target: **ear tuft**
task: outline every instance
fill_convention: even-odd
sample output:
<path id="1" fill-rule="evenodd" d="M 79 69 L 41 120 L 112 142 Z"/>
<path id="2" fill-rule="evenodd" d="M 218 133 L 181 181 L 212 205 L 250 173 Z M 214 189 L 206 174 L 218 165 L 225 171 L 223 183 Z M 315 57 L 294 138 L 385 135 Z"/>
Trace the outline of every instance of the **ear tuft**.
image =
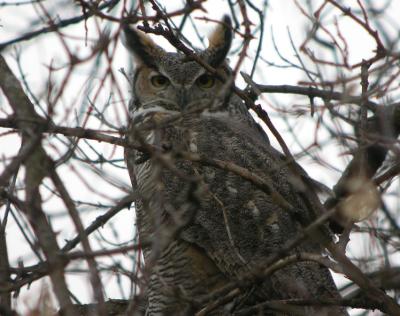
<path id="1" fill-rule="evenodd" d="M 221 22 L 217 27 L 212 33 L 209 38 L 209 45 L 205 52 L 205 56 L 210 64 L 215 67 L 220 65 L 225 59 L 229 51 L 231 44 L 233 35 L 232 32 L 232 23 L 230 17 L 225 14 Z"/>
<path id="2" fill-rule="evenodd" d="M 165 56 L 165 51 L 159 46 L 145 33 L 139 30 L 130 28 L 128 25 L 123 25 L 123 29 L 124 33 L 123 43 L 126 48 L 133 53 L 137 63 L 145 63 L 148 66 L 157 68 L 157 64 L 156 61 L 160 59 L 164 54 Z"/>
<path id="3" fill-rule="evenodd" d="M 215 48 L 213 49 L 223 46 L 225 46 L 228 42 L 230 46 L 231 39 L 232 41 L 231 21 L 230 17 L 228 15 L 224 15 L 222 20 L 221 22 L 210 35 L 209 38 L 209 48 Z"/>

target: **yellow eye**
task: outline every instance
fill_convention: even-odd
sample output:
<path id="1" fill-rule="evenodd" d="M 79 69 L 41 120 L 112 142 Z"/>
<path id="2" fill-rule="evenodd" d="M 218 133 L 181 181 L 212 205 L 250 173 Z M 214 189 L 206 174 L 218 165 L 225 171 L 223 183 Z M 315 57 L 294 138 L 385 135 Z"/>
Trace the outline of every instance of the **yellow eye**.
<path id="1" fill-rule="evenodd" d="M 202 88 L 210 88 L 214 86 L 215 82 L 215 78 L 207 74 L 203 74 L 205 75 L 201 75 L 196 81 L 197 85 Z"/>
<path id="2" fill-rule="evenodd" d="M 169 79 L 166 77 L 162 75 L 156 75 L 150 78 L 151 82 L 151 83 L 154 87 L 158 88 L 162 88 L 167 86 L 169 83 Z"/>

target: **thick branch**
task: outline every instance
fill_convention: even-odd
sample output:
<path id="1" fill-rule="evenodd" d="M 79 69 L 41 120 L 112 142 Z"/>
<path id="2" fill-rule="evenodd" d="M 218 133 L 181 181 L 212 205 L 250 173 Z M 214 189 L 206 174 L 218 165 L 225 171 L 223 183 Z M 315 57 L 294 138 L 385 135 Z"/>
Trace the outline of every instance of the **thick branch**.
<path id="1" fill-rule="evenodd" d="M 26 186 L 26 201 L 20 207 L 25 213 L 31 225 L 34 230 L 51 269 L 50 276 L 54 291 L 61 307 L 65 312 L 67 316 L 71 316 L 76 315 L 75 309 L 69 296 L 69 293 L 64 274 L 64 265 L 63 260 L 59 255 L 60 250 L 57 243 L 56 236 L 52 229 L 42 208 L 41 193 L 40 195 L 39 187 L 43 179 L 47 174 L 47 167 L 50 161 L 42 147 L 39 144 L 32 152 L 25 162 L 26 172 L 25 182 Z M 10 69 L 0 54 L 0 87 L 5 95 L 17 118 L 39 118 L 33 106 L 25 94 L 19 82 Z M 28 122 L 20 121 L 19 126 L 22 132 L 22 151 L 27 144 L 30 144 L 41 132 L 37 130 L 37 126 Z"/>

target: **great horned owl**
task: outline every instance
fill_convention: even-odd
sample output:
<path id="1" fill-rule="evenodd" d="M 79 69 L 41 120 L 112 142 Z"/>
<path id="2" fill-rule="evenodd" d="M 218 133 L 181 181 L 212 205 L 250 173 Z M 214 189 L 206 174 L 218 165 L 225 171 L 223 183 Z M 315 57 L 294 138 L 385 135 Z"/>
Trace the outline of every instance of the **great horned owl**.
<path id="1" fill-rule="evenodd" d="M 140 198 L 135 205 L 139 235 L 143 245 L 146 270 L 149 274 L 148 291 L 148 315 L 193 315 L 205 306 L 204 299 L 207 295 L 251 271 L 289 240 L 297 237 L 304 223 L 312 221 L 312 212 L 305 204 L 291 178 L 291 173 L 280 153 L 270 146 L 267 137 L 254 121 L 242 100 L 234 94 L 228 80 L 223 82 L 212 75 L 196 62 L 179 53 L 168 53 L 142 32 L 125 26 L 125 44 L 133 54 L 136 65 L 133 81 L 133 99 L 131 103 L 128 139 L 147 149 L 143 152 L 127 148 L 125 156 L 133 187 Z M 339 298 L 338 293 L 328 269 L 313 262 L 302 262 L 289 265 L 249 287 L 240 288 L 240 293 L 211 312 L 212 315 L 229 315 L 239 310 L 265 301 L 298 298 Z M 210 38 L 209 48 L 196 52 L 202 59 L 229 79 L 231 72 L 226 61 L 232 38 L 230 19 L 226 16 Z M 200 161 L 201 157 L 239 166 L 264 179 L 296 209 L 295 215 L 283 208 L 266 192 L 237 174 Z M 296 310 L 307 315 L 342 315 L 345 311 L 334 307 L 300 307 Z M 319 244 L 309 240 L 291 251 L 321 253 Z M 257 315 L 282 315 L 290 312 L 274 310 L 270 307 L 258 310 Z M 189 156 L 195 153 L 196 161 Z"/>

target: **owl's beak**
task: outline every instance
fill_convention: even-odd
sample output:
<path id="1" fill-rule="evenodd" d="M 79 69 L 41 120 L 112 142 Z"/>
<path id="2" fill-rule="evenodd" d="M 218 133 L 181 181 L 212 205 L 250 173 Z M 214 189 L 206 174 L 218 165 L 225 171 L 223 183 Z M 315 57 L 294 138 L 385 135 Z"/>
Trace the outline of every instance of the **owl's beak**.
<path id="1" fill-rule="evenodd" d="M 180 88 L 178 95 L 178 103 L 181 111 L 182 111 L 187 107 L 188 101 L 188 90 L 183 87 Z"/>

